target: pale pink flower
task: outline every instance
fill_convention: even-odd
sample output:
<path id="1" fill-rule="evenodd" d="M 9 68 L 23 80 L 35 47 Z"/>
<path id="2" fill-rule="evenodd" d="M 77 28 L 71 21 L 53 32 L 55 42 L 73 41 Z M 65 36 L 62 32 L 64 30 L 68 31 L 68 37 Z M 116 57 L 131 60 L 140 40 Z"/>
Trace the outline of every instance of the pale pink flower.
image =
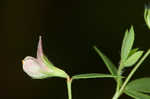
<path id="1" fill-rule="evenodd" d="M 37 51 L 37 56 L 36 58 L 29 56 L 25 57 L 25 59 L 23 61 L 23 68 L 24 72 L 28 74 L 31 77 L 35 79 L 41 79 L 49 77 L 60 77 L 67 78 L 68 76 L 64 71 L 56 67 L 47 59 L 43 53 L 42 44 L 41 36 L 40 35 Z"/>

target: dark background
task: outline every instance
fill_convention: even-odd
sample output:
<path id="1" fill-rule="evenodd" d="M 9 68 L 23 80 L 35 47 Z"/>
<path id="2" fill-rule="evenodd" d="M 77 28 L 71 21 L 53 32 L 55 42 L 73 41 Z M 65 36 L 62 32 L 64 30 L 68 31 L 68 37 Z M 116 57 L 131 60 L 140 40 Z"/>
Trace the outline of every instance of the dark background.
<path id="1" fill-rule="evenodd" d="M 143 15 L 144 11 L 144 6 L 148 0 L 28 0 L 0 0 L 0 23 L 1 27 L 0 32 L 0 39 L 1 45 L 0 49 L 1 71 L 1 82 L 0 95 L 1 99 L 67 99 L 67 94 L 66 87 L 64 79 L 54 78 L 47 79 L 41 80 L 33 80 L 23 72 L 21 62 L 25 56 L 36 56 L 36 49 L 39 35 L 43 35 L 43 40 L 44 52 L 53 63 L 58 67 L 63 69 L 71 75 L 83 73 L 109 73 L 102 60 L 98 56 L 92 48 L 93 45 L 97 45 L 105 54 L 111 58 L 117 66 L 120 58 L 120 48 L 124 32 L 128 28 L 132 25 L 134 25 L 136 36 L 134 47 L 139 47 L 140 49 L 147 50 L 150 46 L 150 31 L 145 24 Z M 78 80 L 73 83 L 73 99 L 111 99 L 115 89 L 115 81 L 111 79 L 92 79 L 88 80 Z M 133 79 L 145 76 L 150 76 L 150 71 L 149 62 L 150 58 L 148 58 L 142 65 L 140 69 L 136 73 Z M 129 97 L 124 95 L 119 99 L 132 99 Z"/>

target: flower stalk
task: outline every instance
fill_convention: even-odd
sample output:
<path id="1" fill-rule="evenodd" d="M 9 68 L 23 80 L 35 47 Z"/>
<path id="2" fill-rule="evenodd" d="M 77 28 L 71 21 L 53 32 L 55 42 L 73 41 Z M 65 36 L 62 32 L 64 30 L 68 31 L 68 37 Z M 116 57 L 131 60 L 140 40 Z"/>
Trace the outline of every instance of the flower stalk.
<path id="1" fill-rule="evenodd" d="M 68 99 L 72 99 L 72 88 L 71 87 L 72 83 L 72 79 L 68 76 L 67 80 L 67 84 L 68 94 Z"/>

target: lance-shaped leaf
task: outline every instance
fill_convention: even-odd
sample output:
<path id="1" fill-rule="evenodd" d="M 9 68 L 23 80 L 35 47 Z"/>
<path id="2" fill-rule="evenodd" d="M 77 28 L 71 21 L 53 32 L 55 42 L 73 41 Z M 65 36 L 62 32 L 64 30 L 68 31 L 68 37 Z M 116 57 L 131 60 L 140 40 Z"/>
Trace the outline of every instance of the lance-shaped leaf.
<path id="1" fill-rule="evenodd" d="M 120 77 L 122 76 L 117 76 L 106 74 L 94 73 L 90 73 L 92 74 L 82 74 L 76 75 L 72 77 L 73 80 L 78 79 L 83 79 L 96 78 L 115 78 Z"/>
<path id="2" fill-rule="evenodd" d="M 125 34 L 122 45 L 121 52 L 121 60 L 122 62 L 126 61 L 127 57 L 128 57 L 133 45 L 134 41 L 134 32 L 133 25 L 128 32 L 128 30 L 126 30 Z"/>
<path id="3" fill-rule="evenodd" d="M 128 56 L 129 57 L 135 53 L 139 50 L 139 48 L 135 48 L 131 50 Z"/>
<path id="4" fill-rule="evenodd" d="M 145 93 L 150 93 L 150 78 L 139 78 L 141 79 L 137 79 L 132 81 L 127 85 L 126 89 L 129 90 L 133 90 Z M 150 98 L 149 97 L 149 99 L 150 99 Z"/>
<path id="5" fill-rule="evenodd" d="M 138 51 L 134 53 L 130 56 L 128 58 L 125 62 L 124 65 L 125 67 L 129 67 L 134 65 L 139 59 L 143 54 L 143 51 Z"/>
<path id="6" fill-rule="evenodd" d="M 106 65 L 108 69 L 112 75 L 117 75 L 117 68 L 116 67 L 108 57 L 104 54 L 95 46 L 94 47 L 95 50 L 102 59 Z"/>
<path id="7" fill-rule="evenodd" d="M 146 94 L 139 92 L 130 90 L 126 90 L 125 93 L 127 95 L 135 99 L 150 99 L 150 96 Z"/>

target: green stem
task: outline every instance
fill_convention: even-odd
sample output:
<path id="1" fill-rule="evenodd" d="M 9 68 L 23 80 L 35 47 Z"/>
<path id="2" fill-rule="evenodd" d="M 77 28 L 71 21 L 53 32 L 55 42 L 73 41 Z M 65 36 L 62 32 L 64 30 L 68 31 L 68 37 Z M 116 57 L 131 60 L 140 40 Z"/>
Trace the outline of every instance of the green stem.
<path id="1" fill-rule="evenodd" d="M 67 83 L 68 95 L 68 99 L 72 99 L 72 89 L 71 88 L 72 80 L 69 76 L 67 79 Z"/>
<path id="2" fill-rule="evenodd" d="M 117 78 L 117 84 L 116 91 L 113 97 L 113 99 L 116 99 L 116 96 L 118 96 L 118 93 L 122 84 L 122 78 Z M 117 75 L 121 76 L 121 71 L 122 73 L 123 66 L 122 62 L 120 62 L 120 63 Z"/>
<path id="3" fill-rule="evenodd" d="M 117 81 L 117 92 L 118 92 L 122 84 L 122 78 L 118 78 Z M 118 71 L 118 75 L 121 76 L 122 75 L 121 71 L 122 73 L 123 65 L 121 61 L 120 64 Z"/>
<path id="4" fill-rule="evenodd" d="M 137 64 L 132 70 L 126 79 L 121 87 L 119 92 L 115 95 L 113 99 L 118 99 L 120 97 L 124 90 L 126 86 L 136 71 L 140 66 L 145 59 L 147 58 L 150 53 L 150 51 L 149 49 Z"/>

